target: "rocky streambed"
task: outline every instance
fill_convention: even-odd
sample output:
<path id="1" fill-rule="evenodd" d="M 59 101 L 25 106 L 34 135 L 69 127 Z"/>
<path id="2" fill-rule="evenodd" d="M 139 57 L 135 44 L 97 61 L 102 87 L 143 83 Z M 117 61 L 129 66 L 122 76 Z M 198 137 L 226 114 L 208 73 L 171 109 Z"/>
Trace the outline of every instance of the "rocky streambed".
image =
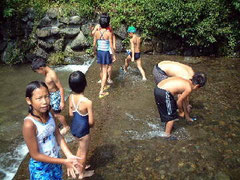
<path id="1" fill-rule="evenodd" d="M 95 62 L 90 68 L 87 74 L 88 86 L 85 93 L 93 102 L 96 125 L 91 131 L 92 136 L 90 149 L 88 160 L 91 165 L 91 169 L 95 169 L 95 175 L 89 179 L 99 180 L 108 179 L 198 179 L 217 179 L 215 180 L 239 179 L 240 173 L 240 105 L 240 91 L 239 78 L 240 64 L 238 59 L 217 59 L 209 57 L 203 58 L 189 58 L 177 56 L 149 55 L 142 55 L 143 66 L 146 71 L 148 81 L 145 82 L 141 81 L 141 76 L 133 63 L 127 74 L 123 74 L 119 67 L 123 64 L 125 54 L 118 54 L 118 60 L 113 67 L 113 77 L 114 83 L 109 90 L 110 95 L 102 99 L 98 99 L 98 93 L 100 86 L 97 82 L 99 79 L 99 67 Z M 160 137 L 163 129 L 155 103 L 153 93 L 154 83 L 152 75 L 152 71 L 153 65 L 162 60 L 173 60 L 186 63 L 192 66 L 195 71 L 202 71 L 207 73 L 208 77 L 208 81 L 205 87 L 193 93 L 190 100 L 193 107 L 192 114 L 199 119 L 191 124 L 187 124 L 185 120 L 181 120 L 177 122 L 173 133 L 180 139 L 177 141 L 168 141 Z M 28 155 L 22 163 L 14 179 L 16 180 L 29 179 L 28 166 Z M 76 152 L 77 144 L 73 142 L 69 142 L 72 151 Z M 65 171 L 63 179 L 67 179 Z M 67 110 L 63 113 L 67 114 Z"/>

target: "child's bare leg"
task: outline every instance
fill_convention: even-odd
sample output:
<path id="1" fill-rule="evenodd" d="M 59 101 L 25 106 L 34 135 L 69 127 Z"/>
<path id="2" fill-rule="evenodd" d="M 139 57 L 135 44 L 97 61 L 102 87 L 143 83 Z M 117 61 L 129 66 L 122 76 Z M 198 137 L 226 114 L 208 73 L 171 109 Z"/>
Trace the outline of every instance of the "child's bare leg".
<path id="1" fill-rule="evenodd" d="M 107 72 L 108 72 L 108 76 L 107 81 L 108 83 L 112 83 L 111 74 L 112 76 L 112 65 L 111 63 L 108 67 Z"/>
<path id="2" fill-rule="evenodd" d="M 103 94 L 104 88 L 104 87 L 106 84 L 107 77 L 107 73 L 108 65 L 101 65 L 102 72 L 101 87 L 99 94 Z"/>
<path id="3" fill-rule="evenodd" d="M 146 76 L 141 64 L 141 59 L 137 59 L 139 60 L 136 60 L 137 66 L 142 76 L 142 79 L 145 80 L 146 80 Z"/>
<path id="4" fill-rule="evenodd" d="M 63 129 L 59 132 L 64 135 L 64 134 L 68 133 L 67 132 L 70 128 L 66 122 L 66 120 L 64 116 L 59 113 L 54 113 L 54 117 L 59 120 L 59 122 L 63 125 Z"/>
<path id="5" fill-rule="evenodd" d="M 171 132 L 174 122 L 174 120 L 170 121 L 169 121 L 166 123 L 165 132 L 167 136 L 170 136 Z"/>
<path id="6" fill-rule="evenodd" d="M 129 54 L 125 60 L 124 69 L 125 72 L 127 72 L 127 69 L 129 65 L 129 63 L 131 60 L 131 56 Z"/>
<path id="7" fill-rule="evenodd" d="M 90 139 L 90 135 L 87 135 L 85 136 L 80 139 L 79 140 L 79 145 L 76 155 L 77 156 L 81 158 L 79 161 L 79 163 L 83 166 L 79 166 L 79 179 L 83 179 L 83 178 L 92 176 L 94 174 L 94 170 L 88 171 L 85 170 L 86 166 L 86 162 L 87 156 L 89 145 Z"/>

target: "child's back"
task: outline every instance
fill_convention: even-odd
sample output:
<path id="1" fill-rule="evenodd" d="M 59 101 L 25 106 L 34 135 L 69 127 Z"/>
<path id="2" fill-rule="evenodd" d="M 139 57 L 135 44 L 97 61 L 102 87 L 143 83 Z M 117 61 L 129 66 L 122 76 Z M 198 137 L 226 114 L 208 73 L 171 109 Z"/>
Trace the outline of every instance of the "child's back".
<path id="1" fill-rule="evenodd" d="M 158 84 L 158 87 L 165 90 L 170 92 L 173 95 L 182 94 L 184 92 L 188 92 L 189 94 L 192 90 L 191 84 L 192 84 L 190 80 L 187 80 L 180 77 L 172 77 L 168 78 L 162 81 Z"/>
<path id="2" fill-rule="evenodd" d="M 134 47 L 134 51 L 135 53 L 139 53 L 140 51 L 141 37 L 140 37 L 135 34 L 134 35 L 131 39 L 130 42 L 133 43 Z"/>

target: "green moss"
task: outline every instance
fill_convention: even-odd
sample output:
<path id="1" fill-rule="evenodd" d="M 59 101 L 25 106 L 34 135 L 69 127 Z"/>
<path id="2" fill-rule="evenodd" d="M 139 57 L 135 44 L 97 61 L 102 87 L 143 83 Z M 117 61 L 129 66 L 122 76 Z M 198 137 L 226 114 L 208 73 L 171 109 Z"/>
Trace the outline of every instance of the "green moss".
<path id="1" fill-rule="evenodd" d="M 57 53 L 52 53 L 48 59 L 47 61 L 49 65 L 57 65 L 68 64 L 68 63 L 64 61 L 65 57 L 65 54 L 62 52 L 55 52 Z"/>

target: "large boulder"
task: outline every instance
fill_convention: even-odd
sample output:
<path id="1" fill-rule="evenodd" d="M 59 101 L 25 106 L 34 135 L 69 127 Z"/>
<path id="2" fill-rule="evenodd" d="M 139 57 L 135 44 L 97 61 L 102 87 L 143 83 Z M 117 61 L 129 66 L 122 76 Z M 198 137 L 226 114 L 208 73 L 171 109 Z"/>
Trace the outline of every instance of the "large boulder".
<path id="1" fill-rule="evenodd" d="M 35 49 L 34 54 L 36 57 L 40 57 L 44 59 L 47 59 L 49 55 L 48 54 L 46 51 L 39 47 Z"/>
<path id="2" fill-rule="evenodd" d="M 145 53 L 152 52 L 153 52 L 153 48 L 154 50 L 152 41 L 143 41 L 141 47 L 141 52 Z"/>
<path id="3" fill-rule="evenodd" d="M 119 28 L 115 29 L 114 30 L 114 34 L 121 38 L 121 39 L 125 39 L 127 36 L 127 27 L 125 25 L 121 25 Z"/>
<path id="4" fill-rule="evenodd" d="M 81 31 L 82 31 L 84 35 L 90 35 L 92 30 L 91 31 L 91 27 L 95 27 L 96 23 L 92 23 L 90 22 L 81 26 Z"/>
<path id="5" fill-rule="evenodd" d="M 60 30 L 60 34 L 64 35 L 65 37 L 70 38 L 74 37 L 78 35 L 80 31 L 80 26 L 74 27 L 70 27 L 72 26 L 68 27 L 65 28 L 61 29 Z"/>
<path id="6" fill-rule="evenodd" d="M 122 42 L 122 40 L 121 39 L 116 37 L 116 52 L 122 52 L 124 49 Z"/>
<path id="7" fill-rule="evenodd" d="M 54 50 L 54 51 L 59 52 L 63 50 L 64 43 L 64 39 L 62 38 L 60 39 L 59 39 L 53 44 Z"/>
<path id="8" fill-rule="evenodd" d="M 73 40 L 70 46 L 71 46 L 71 49 L 76 50 L 82 50 L 90 45 L 88 44 L 90 43 L 88 43 L 86 38 L 82 32 L 81 30 L 77 37 Z"/>
<path id="9" fill-rule="evenodd" d="M 70 16 L 69 23 L 70 24 L 74 24 L 75 25 L 80 24 L 80 20 L 81 20 L 80 16 L 72 16 L 71 18 Z"/>

